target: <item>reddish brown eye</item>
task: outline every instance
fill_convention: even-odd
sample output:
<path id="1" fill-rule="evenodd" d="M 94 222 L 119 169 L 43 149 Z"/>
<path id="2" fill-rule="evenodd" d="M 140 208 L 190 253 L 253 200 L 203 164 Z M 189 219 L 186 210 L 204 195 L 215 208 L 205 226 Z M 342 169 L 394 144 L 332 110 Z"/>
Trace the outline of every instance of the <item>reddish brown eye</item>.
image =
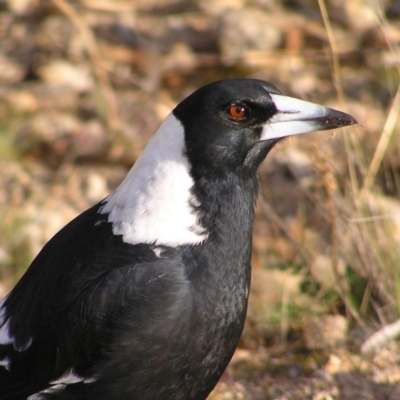
<path id="1" fill-rule="evenodd" d="M 246 110 L 243 106 L 237 105 L 231 105 L 229 109 L 229 113 L 231 117 L 238 120 L 243 119 L 246 117 Z"/>

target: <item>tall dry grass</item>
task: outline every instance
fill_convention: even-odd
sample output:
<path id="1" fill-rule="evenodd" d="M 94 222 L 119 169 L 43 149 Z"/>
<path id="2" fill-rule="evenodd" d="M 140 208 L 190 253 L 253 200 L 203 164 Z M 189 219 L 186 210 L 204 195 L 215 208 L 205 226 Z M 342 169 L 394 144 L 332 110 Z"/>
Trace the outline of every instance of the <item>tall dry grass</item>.
<path id="1" fill-rule="evenodd" d="M 381 50 L 395 62 L 389 67 L 392 75 L 388 83 L 394 86 L 394 92 L 385 111 L 386 119 L 374 152 L 372 156 L 358 135 L 359 128 L 346 128 L 344 135 L 348 170 L 347 174 L 348 180 L 344 185 L 338 183 L 334 173 L 324 166 L 329 166 L 329 160 L 325 160 L 319 170 L 324 191 L 318 194 L 328 216 L 331 229 L 331 255 L 336 281 L 336 290 L 346 306 L 348 316 L 364 326 L 372 323 L 376 326 L 383 326 L 400 318 L 400 200 L 400 175 L 398 162 L 392 162 L 398 153 L 398 118 L 400 110 L 400 51 L 396 35 L 397 29 L 386 18 L 379 2 L 371 1 L 367 4 L 375 15 L 376 21 L 386 42 L 386 49 Z M 346 99 L 341 81 L 342 72 L 338 56 L 339 51 L 329 20 L 324 1 L 319 0 L 320 6 L 329 40 L 333 66 L 333 78 L 338 95 L 339 102 L 345 107 Z M 353 273 L 344 275 L 338 268 L 340 261 L 344 262 L 348 270 Z M 385 178 L 389 175 L 394 184 L 389 195 Z M 363 295 L 357 299 L 355 294 L 361 287 Z M 359 121 L 362 127 L 364 121 Z"/>

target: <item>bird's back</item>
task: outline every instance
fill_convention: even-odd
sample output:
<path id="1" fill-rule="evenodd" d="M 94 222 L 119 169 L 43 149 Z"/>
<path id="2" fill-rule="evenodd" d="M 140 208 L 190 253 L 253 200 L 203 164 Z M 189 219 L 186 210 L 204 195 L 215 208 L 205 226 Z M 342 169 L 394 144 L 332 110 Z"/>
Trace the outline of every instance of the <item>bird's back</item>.
<path id="1" fill-rule="evenodd" d="M 74 220 L 56 235 L 43 249 L 28 271 L 5 301 L 6 310 L 11 314 L 9 332 L 14 342 L 0 346 L 0 357 L 8 358 L 12 372 L 0 368 L 0 399 L 20 400 L 47 389 L 49 393 L 42 393 L 40 398 L 59 399 L 124 399 L 204 399 L 214 386 L 229 362 L 242 331 L 245 315 L 250 277 L 251 223 L 239 224 L 238 233 L 226 235 L 227 223 L 222 221 L 228 213 L 226 208 L 233 205 L 227 200 L 213 217 L 223 229 L 213 239 L 200 244 L 174 247 L 163 246 L 155 252 L 150 245 L 125 245 L 120 236 L 112 234 L 111 225 L 99 211 L 102 205 L 97 205 Z M 106 245 L 101 249 L 93 247 L 100 239 Z M 56 252 L 59 256 L 54 260 L 50 255 Z"/>

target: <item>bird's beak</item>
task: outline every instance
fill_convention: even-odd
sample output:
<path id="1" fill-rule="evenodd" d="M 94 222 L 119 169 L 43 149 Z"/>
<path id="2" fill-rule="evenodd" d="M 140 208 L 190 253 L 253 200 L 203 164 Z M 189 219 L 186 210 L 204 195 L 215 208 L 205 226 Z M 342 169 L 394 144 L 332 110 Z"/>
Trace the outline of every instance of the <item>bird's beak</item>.
<path id="1" fill-rule="evenodd" d="M 344 126 L 356 124 L 357 122 L 353 117 L 345 113 L 318 105 L 293 98 L 275 94 L 270 94 L 278 112 L 269 119 L 267 124 L 263 128 L 260 141 L 264 141 L 294 135 L 321 130 L 326 130 L 343 127 Z"/>

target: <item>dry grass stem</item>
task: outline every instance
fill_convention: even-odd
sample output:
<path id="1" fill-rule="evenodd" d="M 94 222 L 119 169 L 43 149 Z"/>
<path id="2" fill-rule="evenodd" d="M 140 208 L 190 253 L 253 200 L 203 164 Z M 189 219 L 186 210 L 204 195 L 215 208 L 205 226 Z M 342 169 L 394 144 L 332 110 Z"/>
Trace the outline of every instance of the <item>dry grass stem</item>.
<path id="1" fill-rule="evenodd" d="M 53 3 L 63 12 L 76 28 L 79 32 L 82 38 L 82 41 L 90 58 L 91 66 L 99 84 L 103 104 L 102 105 L 102 114 L 106 120 L 108 129 L 112 132 L 119 131 L 120 129 L 120 121 L 118 114 L 117 102 L 111 83 L 108 72 L 101 68 L 101 54 L 95 37 L 92 31 L 80 15 L 79 15 L 71 4 L 64 0 L 52 0 Z"/>
<path id="2" fill-rule="evenodd" d="M 400 84 L 397 89 L 396 94 L 394 98 L 387 118 L 379 141 L 378 145 L 376 149 L 372 160 L 369 166 L 367 174 L 361 191 L 359 196 L 363 196 L 366 191 L 370 190 L 375 180 L 377 174 L 381 166 L 384 157 L 388 148 L 390 141 L 395 130 L 400 111 Z"/>
<path id="3" fill-rule="evenodd" d="M 324 0 L 318 0 L 318 2 L 325 28 L 329 43 L 332 60 L 333 72 L 333 80 L 338 97 L 339 103 L 342 108 L 344 105 L 344 95 L 342 85 L 341 69 L 338 54 L 339 56 L 339 51 L 330 21 L 325 2 Z M 355 138 L 348 134 L 349 130 L 344 128 L 344 136 L 346 151 L 348 167 L 353 195 L 356 196 L 358 190 L 357 176 L 355 166 L 352 160 L 351 161 L 352 148 L 358 148 L 358 146 Z M 351 141 L 352 147 L 350 144 Z"/>

